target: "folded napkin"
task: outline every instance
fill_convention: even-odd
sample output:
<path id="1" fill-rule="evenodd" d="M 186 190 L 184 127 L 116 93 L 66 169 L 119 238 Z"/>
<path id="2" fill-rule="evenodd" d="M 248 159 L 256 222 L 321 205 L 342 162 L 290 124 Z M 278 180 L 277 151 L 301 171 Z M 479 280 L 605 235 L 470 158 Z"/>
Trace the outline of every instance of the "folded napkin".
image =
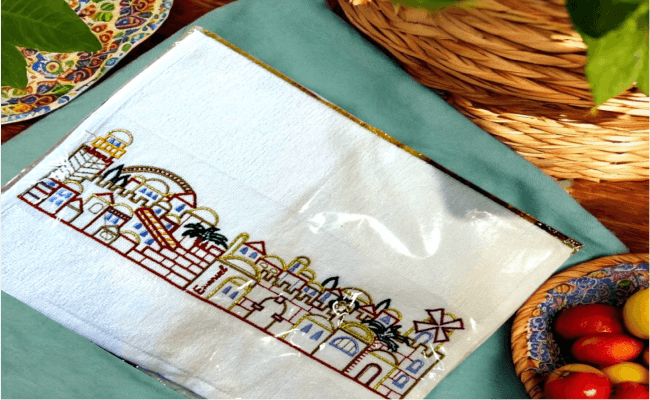
<path id="1" fill-rule="evenodd" d="M 209 397 L 424 397 L 442 378 L 502 324 L 530 294 L 578 248 L 580 244 L 459 179 L 430 160 L 315 95 L 221 39 L 196 28 L 91 114 L 45 157 L 6 188 L 2 196 L 3 290 L 116 354 Z"/>

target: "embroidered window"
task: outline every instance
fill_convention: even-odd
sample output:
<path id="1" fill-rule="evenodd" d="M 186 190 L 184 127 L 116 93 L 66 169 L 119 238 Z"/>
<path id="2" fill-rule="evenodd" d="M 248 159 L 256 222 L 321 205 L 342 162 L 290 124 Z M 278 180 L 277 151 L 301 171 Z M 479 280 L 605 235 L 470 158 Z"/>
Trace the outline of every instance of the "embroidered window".
<path id="1" fill-rule="evenodd" d="M 248 248 L 246 247 L 244 247 L 240 249 L 240 253 L 242 254 L 246 254 L 248 250 Z"/>
<path id="2" fill-rule="evenodd" d="M 141 229 L 143 225 L 141 224 L 143 223 L 138 223 L 134 225 L 134 228 L 137 229 Z"/>
<path id="3" fill-rule="evenodd" d="M 393 385 L 401 389 L 404 388 L 404 387 L 409 381 L 410 380 L 408 376 L 404 374 L 401 374 L 397 379 L 393 381 Z"/>
<path id="4" fill-rule="evenodd" d="M 310 338 L 312 340 L 319 340 L 321 336 L 324 331 L 322 330 L 319 331 L 313 334 Z"/>
<path id="5" fill-rule="evenodd" d="M 150 239 L 145 242 L 147 245 L 152 245 L 154 243 L 154 239 Z"/>
<path id="6" fill-rule="evenodd" d="M 111 213 L 107 213 L 104 218 L 107 222 L 111 222 L 115 224 L 119 223 L 120 219 L 120 218 L 116 216 Z"/>
<path id="7" fill-rule="evenodd" d="M 222 292 L 224 294 L 228 294 L 232 287 L 233 286 L 229 286 L 225 288 Z"/>
<path id="8" fill-rule="evenodd" d="M 424 362 L 420 360 L 414 360 L 407 368 L 407 370 L 415 374 L 418 373 L 418 372 L 424 364 Z"/>
<path id="9" fill-rule="evenodd" d="M 355 356 L 358 352 L 358 345 L 355 340 L 349 337 L 340 337 L 336 338 L 329 342 L 330 345 L 340 350 L 346 354 L 350 356 Z"/>
<path id="10" fill-rule="evenodd" d="M 256 258 L 258 255 L 257 251 L 252 253 L 248 256 L 252 259 Z"/>
<path id="11" fill-rule="evenodd" d="M 288 270 L 291 272 L 295 272 L 301 265 L 300 263 L 296 263 Z"/>
<path id="12" fill-rule="evenodd" d="M 427 332 L 420 332 L 414 339 L 414 340 L 417 344 L 418 342 L 421 344 L 427 344 L 433 337 L 433 335 L 431 333 Z M 422 338 L 421 342 L 419 342 L 419 339 Z"/>
<path id="13" fill-rule="evenodd" d="M 103 204 L 97 203 L 95 204 L 93 204 L 89 209 L 90 212 L 96 214 L 100 212 L 104 207 Z"/>
<path id="14" fill-rule="evenodd" d="M 308 333 L 311 329 L 313 325 L 314 324 L 309 324 L 307 325 L 300 330 L 301 332 Z"/>

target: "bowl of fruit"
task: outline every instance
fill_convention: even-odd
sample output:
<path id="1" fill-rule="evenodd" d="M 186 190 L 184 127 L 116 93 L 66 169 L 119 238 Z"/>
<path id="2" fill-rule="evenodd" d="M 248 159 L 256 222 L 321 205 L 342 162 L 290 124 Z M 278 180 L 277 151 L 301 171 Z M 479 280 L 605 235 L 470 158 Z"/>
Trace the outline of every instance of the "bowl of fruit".
<path id="1" fill-rule="evenodd" d="M 531 398 L 648 398 L 648 254 L 627 254 L 601 258 L 572 267 L 555 274 L 538 289 L 517 312 L 513 325 L 511 346 L 515 369 Z"/>

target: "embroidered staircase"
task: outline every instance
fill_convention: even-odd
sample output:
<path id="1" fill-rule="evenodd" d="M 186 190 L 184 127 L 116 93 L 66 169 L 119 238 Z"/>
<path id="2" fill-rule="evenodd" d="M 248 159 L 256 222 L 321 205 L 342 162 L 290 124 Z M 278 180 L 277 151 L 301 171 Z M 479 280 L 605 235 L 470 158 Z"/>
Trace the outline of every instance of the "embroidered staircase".
<path id="1" fill-rule="evenodd" d="M 178 246 L 178 243 L 167 230 L 161 221 L 151 208 L 141 208 L 135 211 L 135 214 L 151 234 L 154 239 L 161 247 L 174 248 Z"/>

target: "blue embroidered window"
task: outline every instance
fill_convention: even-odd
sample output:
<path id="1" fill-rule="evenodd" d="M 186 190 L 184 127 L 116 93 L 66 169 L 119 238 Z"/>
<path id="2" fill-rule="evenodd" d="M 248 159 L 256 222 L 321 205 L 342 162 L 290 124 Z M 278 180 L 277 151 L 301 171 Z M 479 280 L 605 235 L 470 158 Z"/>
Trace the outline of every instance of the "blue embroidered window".
<path id="1" fill-rule="evenodd" d="M 423 336 L 426 337 L 419 343 L 423 344 L 427 344 L 433 337 L 433 336 L 431 333 L 427 332 L 420 332 L 414 339 L 414 340 L 417 344 L 419 338 Z"/>
<path id="2" fill-rule="evenodd" d="M 120 218 L 116 216 L 111 213 L 107 213 L 105 216 L 105 220 L 109 222 L 111 222 L 115 224 L 119 223 L 120 219 Z"/>
<path id="3" fill-rule="evenodd" d="M 225 288 L 222 292 L 224 294 L 228 294 L 232 287 L 233 286 L 229 286 Z"/>
<path id="4" fill-rule="evenodd" d="M 147 245 L 152 245 L 154 243 L 154 239 L 150 239 L 145 242 Z"/>
<path id="5" fill-rule="evenodd" d="M 414 360 L 406 369 L 414 374 L 417 374 L 418 372 L 424 364 L 424 362 L 420 360 Z"/>
<path id="6" fill-rule="evenodd" d="M 244 247 L 240 249 L 240 253 L 242 254 L 246 254 L 248 250 L 248 248 L 246 247 Z"/>
<path id="7" fill-rule="evenodd" d="M 298 263 L 293 264 L 289 270 L 290 272 L 294 272 L 303 264 Z"/>
<path id="8" fill-rule="evenodd" d="M 252 259 L 256 258 L 258 255 L 257 251 L 252 253 L 248 256 Z"/>
<path id="9" fill-rule="evenodd" d="M 143 225 L 140 223 L 138 223 L 134 225 L 134 228 L 137 229 L 141 229 Z"/>
<path id="10" fill-rule="evenodd" d="M 299 331 L 306 333 L 308 333 L 311 329 L 313 326 L 313 324 L 309 324 L 305 326 Z"/>
<path id="11" fill-rule="evenodd" d="M 393 385 L 401 389 L 404 388 L 405 384 L 410 380 L 408 376 L 404 374 L 401 374 L 397 379 L 393 381 Z"/>
<path id="12" fill-rule="evenodd" d="M 238 291 L 236 291 L 232 293 L 229 297 L 234 300 L 237 296 L 238 295 Z"/>
<path id="13" fill-rule="evenodd" d="M 175 211 L 176 210 L 178 212 L 182 211 L 185 207 L 185 205 L 183 204 L 179 205 L 181 206 L 176 207 Z"/>
<path id="14" fill-rule="evenodd" d="M 324 331 L 322 330 L 319 331 L 313 334 L 310 338 L 312 340 L 319 340 L 321 336 Z"/>
<path id="15" fill-rule="evenodd" d="M 349 337 L 338 337 L 329 342 L 330 345 L 338 349 L 349 356 L 353 356 L 357 354 L 359 350 L 357 342 L 353 338 Z"/>
<path id="16" fill-rule="evenodd" d="M 148 235 L 148 231 L 144 230 L 143 231 L 139 233 L 141 237 L 146 237 Z"/>

